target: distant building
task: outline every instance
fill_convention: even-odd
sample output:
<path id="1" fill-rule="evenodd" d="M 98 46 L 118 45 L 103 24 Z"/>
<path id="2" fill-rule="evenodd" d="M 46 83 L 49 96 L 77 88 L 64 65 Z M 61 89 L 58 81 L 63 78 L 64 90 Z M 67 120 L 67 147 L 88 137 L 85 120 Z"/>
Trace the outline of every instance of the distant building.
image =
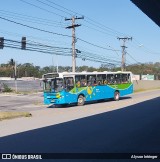
<path id="1" fill-rule="evenodd" d="M 135 80 L 140 80 L 140 75 L 134 75 L 134 73 L 132 79 Z"/>
<path id="2" fill-rule="evenodd" d="M 147 75 L 143 75 L 141 76 L 141 80 L 155 80 L 154 77 L 154 75 L 150 75 L 148 73 Z"/>

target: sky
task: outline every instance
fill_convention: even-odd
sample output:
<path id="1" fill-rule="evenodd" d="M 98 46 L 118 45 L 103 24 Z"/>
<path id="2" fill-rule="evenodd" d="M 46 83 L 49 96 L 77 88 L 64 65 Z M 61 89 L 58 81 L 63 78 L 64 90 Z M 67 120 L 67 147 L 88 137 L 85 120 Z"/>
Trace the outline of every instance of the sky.
<path id="1" fill-rule="evenodd" d="M 103 60 L 107 60 L 117 66 L 120 66 L 122 54 L 122 40 L 118 40 L 117 37 L 121 38 L 126 37 L 132 37 L 132 40 L 126 41 L 126 64 L 130 64 L 152 62 L 160 62 L 160 48 L 159 44 L 160 40 L 160 28 L 138 8 L 129 0 L 125 0 L 121 1 L 117 0 L 13 0 L 2 0 L 0 7 L 0 37 L 20 42 L 23 36 L 25 36 L 28 42 L 40 43 L 46 45 L 56 47 L 61 50 L 60 54 L 64 54 L 57 56 L 55 50 L 49 54 L 5 47 L 0 50 L 0 64 L 8 62 L 12 57 L 18 64 L 29 63 L 33 63 L 34 65 L 43 67 L 52 65 L 71 66 L 72 64 L 71 50 L 72 46 L 72 29 L 68 29 L 64 28 L 71 25 L 71 21 L 65 21 L 65 18 L 70 18 L 74 16 L 80 17 L 84 16 L 84 19 L 77 19 L 75 23 L 82 25 L 76 28 L 76 48 L 82 52 L 78 54 L 81 58 L 76 58 L 76 65 L 81 66 L 85 65 L 90 66 L 97 67 L 101 66 Z M 63 56 L 66 55 L 64 48 L 67 48 L 71 56 Z M 35 30 L 33 28 L 38 28 L 39 30 Z M 4 41 L 5 45 L 8 42 Z M 92 58 L 92 61 L 87 60 Z M 21 45 L 19 42 L 19 48 Z M 32 29 L 28 27 L 32 27 Z"/>

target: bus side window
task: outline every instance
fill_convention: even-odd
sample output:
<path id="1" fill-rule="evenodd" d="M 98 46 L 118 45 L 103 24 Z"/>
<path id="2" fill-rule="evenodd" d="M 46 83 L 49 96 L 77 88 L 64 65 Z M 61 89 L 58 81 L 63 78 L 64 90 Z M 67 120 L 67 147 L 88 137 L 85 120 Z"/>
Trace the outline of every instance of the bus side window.
<path id="1" fill-rule="evenodd" d="M 65 86 L 67 91 L 69 91 L 74 88 L 74 82 L 73 77 L 65 77 L 64 80 Z"/>
<path id="2" fill-rule="evenodd" d="M 96 84 L 96 75 L 87 75 L 87 86 L 95 86 Z"/>
<path id="3" fill-rule="evenodd" d="M 110 84 L 110 74 L 107 74 L 107 83 Z"/>
<path id="4" fill-rule="evenodd" d="M 122 74 L 122 83 L 128 83 L 128 78 L 127 74 Z"/>
<path id="5" fill-rule="evenodd" d="M 74 77 L 76 78 L 75 79 L 76 87 L 80 87 L 80 80 L 79 75 Z"/>
<path id="6" fill-rule="evenodd" d="M 87 86 L 91 86 L 91 76 L 87 75 Z"/>
<path id="7" fill-rule="evenodd" d="M 97 85 L 102 85 L 105 84 L 103 85 L 107 84 L 106 75 L 107 74 L 98 74 L 97 77 Z"/>
<path id="8" fill-rule="evenodd" d="M 77 81 L 76 83 L 76 87 L 80 88 L 79 87 L 81 86 L 80 81 Z"/>
<path id="9" fill-rule="evenodd" d="M 121 74 L 115 74 L 115 84 L 121 84 Z"/>
<path id="10" fill-rule="evenodd" d="M 102 83 L 102 76 L 103 75 L 99 74 L 97 76 L 97 85 L 101 85 Z"/>
<path id="11" fill-rule="evenodd" d="M 107 80 L 108 84 L 114 84 L 115 82 L 114 74 L 108 74 L 107 76 Z"/>
<path id="12" fill-rule="evenodd" d="M 107 78 L 106 74 L 102 74 L 102 84 L 106 84 L 104 85 L 108 84 L 107 79 Z"/>
<path id="13" fill-rule="evenodd" d="M 77 75 L 75 77 L 76 85 L 77 89 L 79 87 L 85 87 L 87 85 L 85 75 Z"/>
<path id="14" fill-rule="evenodd" d="M 81 79 L 81 87 L 85 87 L 87 84 L 85 79 Z"/>

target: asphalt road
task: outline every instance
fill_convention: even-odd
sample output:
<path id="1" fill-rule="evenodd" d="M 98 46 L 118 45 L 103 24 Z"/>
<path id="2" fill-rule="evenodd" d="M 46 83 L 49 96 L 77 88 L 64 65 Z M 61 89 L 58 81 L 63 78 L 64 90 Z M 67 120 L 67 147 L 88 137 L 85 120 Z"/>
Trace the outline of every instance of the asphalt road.
<path id="1" fill-rule="evenodd" d="M 38 93 L 36 94 L 31 94 L 27 95 L 19 94 L 11 94 L 13 95 L 7 94 L 0 94 L 0 111 L 29 111 L 38 110 L 42 109 L 43 105 L 43 97 L 42 93 Z"/>
<path id="2" fill-rule="evenodd" d="M 133 105 L 124 107 L 124 108 L 115 110 L 71 121 L 59 124 L 49 126 L 42 128 L 37 129 L 3 137 L 0 138 L 0 152 L 17 153 L 71 153 L 158 153 L 160 150 L 160 131 L 159 127 L 160 123 L 160 97 L 156 97 Z M 141 93 L 143 94 L 137 94 L 136 98 L 140 98 L 140 95 L 147 96 L 149 93 Z M 99 106 L 104 103 L 101 103 L 96 105 Z M 159 91 L 155 92 L 159 94 Z"/>
<path id="3" fill-rule="evenodd" d="M 29 111 L 42 110 L 40 109 L 45 108 L 49 107 L 47 105 L 43 105 L 43 94 L 41 93 L 36 93 L 38 94 L 21 95 L 23 94 L 13 95 L 8 95 L 0 94 L 0 111 Z M 129 102 L 135 99 L 142 98 L 142 100 L 144 96 L 147 97 L 154 96 L 160 93 L 159 91 L 147 91 L 149 92 L 138 93 L 130 95 L 129 95 L 126 97 L 122 97 L 121 100 L 125 99 L 128 103 Z M 106 102 L 100 102 L 99 101 L 98 106 L 103 106 L 109 103 L 110 101 L 111 100 L 106 100 Z M 90 104 L 85 105 L 85 107 L 87 107 L 92 103 L 88 103 Z M 74 107 L 70 105 L 69 105 L 66 107 Z M 97 103 L 95 106 L 97 107 Z M 58 106 L 61 107 L 63 106 Z M 75 107 L 77 107 L 76 105 Z M 93 107 L 93 104 L 92 105 Z"/>

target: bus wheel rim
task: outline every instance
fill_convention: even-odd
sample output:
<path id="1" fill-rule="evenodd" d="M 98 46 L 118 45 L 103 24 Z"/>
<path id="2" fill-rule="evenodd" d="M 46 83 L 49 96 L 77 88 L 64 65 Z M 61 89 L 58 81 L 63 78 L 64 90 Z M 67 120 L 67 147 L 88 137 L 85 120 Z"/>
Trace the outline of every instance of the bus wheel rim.
<path id="1" fill-rule="evenodd" d="M 82 103 L 83 101 L 82 97 L 81 99 L 80 97 L 78 100 L 79 103 Z"/>
<path id="2" fill-rule="evenodd" d="M 117 92 L 116 97 L 117 100 L 119 98 L 119 94 Z"/>

